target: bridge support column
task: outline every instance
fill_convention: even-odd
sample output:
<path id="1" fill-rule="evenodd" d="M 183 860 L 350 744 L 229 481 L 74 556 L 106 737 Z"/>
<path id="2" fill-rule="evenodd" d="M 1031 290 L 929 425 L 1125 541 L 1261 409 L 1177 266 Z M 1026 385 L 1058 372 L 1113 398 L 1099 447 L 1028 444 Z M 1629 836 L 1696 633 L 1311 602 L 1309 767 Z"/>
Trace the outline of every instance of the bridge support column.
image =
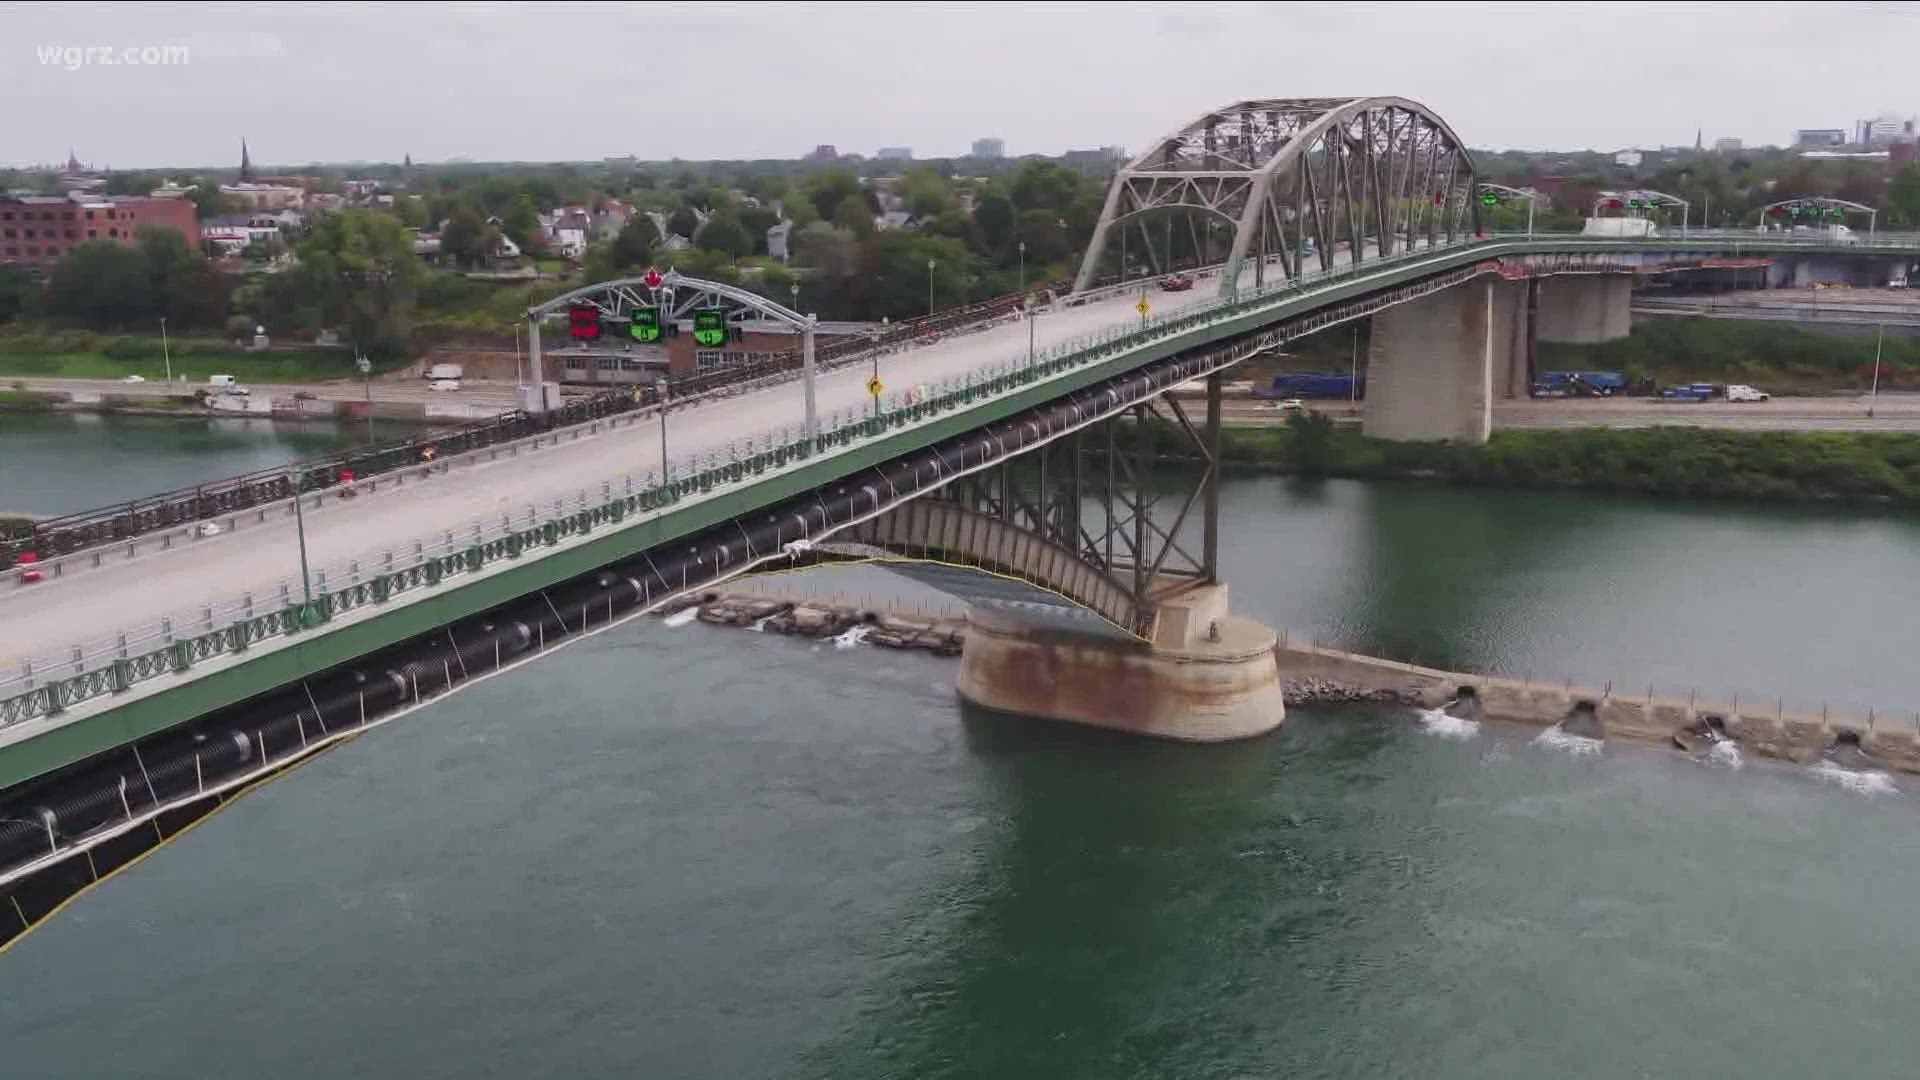
<path id="1" fill-rule="evenodd" d="M 1570 343 L 1597 343 L 1627 337 L 1631 330 L 1631 276 L 1623 274 L 1549 276 L 1540 282 L 1539 288 L 1536 336 L 1539 341 Z"/>
<path id="2" fill-rule="evenodd" d="M 1274 651 L 1276 636 L 1271 628 L 1228 613 L 1226 585 L 1197 585 L 1159 604 L 1154 641 L 1150 645 L 1116 638 L 1093 637 L 1034 625 L 1005 610 L 982 607 L 972 609 L 957 690 L 968 703 L 999 712 L 1073 722 L 1141 735 L 1191 742 L 1216 742 L 1256 736 L 1279 728 L 1286 714 Z"/>
<path id="3" fill-rule="evenodd" d="M 1374 314 L 1367 370 L 1367 401 L 1362 430 L 1371 437 L 1401 441 L 1442 439 L 1481 444 L 1489 437 L 1496 370 L 1508 382 L 1516 313 L 1524 314 L 1524 287 L 1486 276 Z"/>

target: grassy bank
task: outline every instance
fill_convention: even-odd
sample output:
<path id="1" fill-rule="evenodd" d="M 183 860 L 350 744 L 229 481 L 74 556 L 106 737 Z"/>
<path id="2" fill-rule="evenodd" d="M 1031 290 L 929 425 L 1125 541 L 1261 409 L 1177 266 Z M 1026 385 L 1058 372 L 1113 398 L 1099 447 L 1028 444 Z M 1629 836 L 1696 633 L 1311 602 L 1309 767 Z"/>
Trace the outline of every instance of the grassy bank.
<path id="1" fill-rule="evenodd" d="M 1661 317 L 1637 323 L 1628 338 L 1588 345 L 1541 342 L 1535 347 L 1538 370 L 1619 370 L 1635 381 L 1649 377 L 1662 384 L 1702 381 L 1750 383 L 1776 392 L 1866 389 L 1872 379 L 1875 342 L 1873 334 L 1858 336 L 1811 332 L 1786 323 Z M 1883 342 L 1881 388 L 1920 388 L 1920 339 L 1889 335 Z"/>
<path id="2" fill-rule="evenodd" d="M 1362 478 L 1419 478 L 1466 485 L 1590 490 L 1667 496 L 1745 498 L 1775 500 L 1852 500 L 1920 505 L 1920 434 L 1757 433 L 1680 428 L 1497 431 L 1486 446 L 1386 442 L 1334 427 L 1323 418 L 1297 417 L 1284 428 L 1228 428 L 1223 433 L 1223 456 L 1229 467 L 1281 473 Z"/>
<path id="3" fill-rule="evenodd" d="M 170 355 L 173 375 L 204 384 L 208 375 L 224 372 L 248 383 L 311 382 L 358 377 L 351 354 L 344 350 L 304 348 L 261 353 L 247 352 L 219 339 L 171 337 L 164 352 L 159 335 L 106 335 L 81 331 L 23 329 L 0 333 L 0 378 L 38 377 L 119 380 L 136 373 L 151 382 L 162 382 Z"/>

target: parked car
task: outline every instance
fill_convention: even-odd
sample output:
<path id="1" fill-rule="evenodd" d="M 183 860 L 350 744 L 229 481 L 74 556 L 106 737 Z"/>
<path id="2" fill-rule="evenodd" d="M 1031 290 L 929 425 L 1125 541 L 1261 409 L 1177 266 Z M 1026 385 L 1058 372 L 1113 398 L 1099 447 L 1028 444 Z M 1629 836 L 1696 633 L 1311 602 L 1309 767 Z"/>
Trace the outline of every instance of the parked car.
<path id="1" fill-rule="evenodd" d="M 1194 279 L 1188 275 L 1175 273 L 1167 276 L 1161 280 L 1160 285 L 1163 291 L 1177 292 L 1191 290 L 1194 285 Z"/>
<path id="2" fill-rule="evenodd" d="M 133 374 L 125 377 L 121 382 L 129 384 L 141 384 L 146 381 L 143 376 Z"/>
<path id="3" fill-rule="evenodd" d="M 1765 402 L 1770 400 L 1770 394 L 1747 385 L 1741 384 L 1729 384 L 1726 388 L 1725 394 L 1726 400 L 1732 403 L 1747 402 Z"/>

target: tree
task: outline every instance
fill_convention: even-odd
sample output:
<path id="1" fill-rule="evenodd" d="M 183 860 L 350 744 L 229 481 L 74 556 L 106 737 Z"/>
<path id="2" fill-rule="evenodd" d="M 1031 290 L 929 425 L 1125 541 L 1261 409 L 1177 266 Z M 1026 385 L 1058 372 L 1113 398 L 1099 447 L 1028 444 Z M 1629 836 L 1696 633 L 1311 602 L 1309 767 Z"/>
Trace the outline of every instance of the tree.
<path id="1" fill-rule="evenodd" d="M 0 323 L 34 315 L 39 305 L 40 287 L 36 278 L 21 266 L 0 266 Z"/>
<path id="2" fill-rule="evenodd" d="M 156 310 L 151 317 L 166 316 L 175 327 L 217 324 L 227 310 L 231 287 L 227 278 L 216 271 L 203 253 L 188 247 L 182 235 L 171 229 L 148 226 L 138 231 L 137 247 L 146 264 Z M 268 241 L 276 254 L 280 247 L 278 240 Z"/>
<path id="3" fill-rule="evenodd" d="M 880 314 L 896 320 L 928 315 L 930 298 L 934 310 L 958 305 L 968 298 L 969 285 L 975 269 L 975 260 L 961 243 L 945 237 L 927 237 L 900 231 L 879 232 L 874 239 L 874 268 L 870 281 L 874 311 L 865 313 L 869 318 Z M 928 265 L 930 258 L 934 265 L 930 272 Z"/>
<path id="4" fill-rule="evenodd" d="M 658 231 L 651 218 L 647 214 L 635 213 L 612 242 L 610 252 L 612 270 L 621 271 L 644 268 L 652 263 L 654 250 L 659 241 Z"/>
<path id="5" fill-rule="evenodd" d="M 1909 163 L 1902 166 L 1888 186 L 1886 200 L 1889 211 L 1890 223 L 1908 226 L 1920 226 L 1920 164 Z"/>
<path id="6" fill-rule="evenodd" d="M 76 245 L 54 269 L 48 284 L 48 309 L 56 317 L 91 326 L 128 326 L 159 318 L 159 306 L 156 302 L 148 260 L 139 249 L 123 247 L 109 240 L 92 240 Z"/>
<path id="7" fill-rule="evenodd" d="M 392 210 L 396 219 L 409 228 L 419 228 L 427 224 L 427 209 L 423 199 L 401 192 L 394 195 Z"/>
<path id="8" fill-rule="evenodd" d="M 1016 242 L 1025 242 L 1027 246 L 1026 259 L 1029 267 L 1043 266 L 1063 260 L 1071 253 L 1066 232 L 1060 224 L 1057 213 L 1050 209 L 1034 209 L 1021 212 L 1016 224 Z"/>
<path id="9" fill-rule="evenodd" d="M 874 231 L 874 225 L 872 208 L 865 196 L 856 192 L 845 197 L 834 210 L 832 220 L 836 226 L 847 229 L 862 237 L 869 235 Z"/>
<path id="10" fill-rule="evenodd" d="M 531 247 L 540 230 L 538 212 L 531 196 L 524 191 L 513 199 L 502 220 L 502 232 L 523 250 Z"/>
<path id="11" fill-rule="evenodd" d="M 996 187 L 982 196 L 975 204 L 973 220 L 982 242 L 990 253 L 1003 253 L 1010 249 L 1013 239 L 1015 211 L 1011 199 Z"/>
<path id="12" fill-rule="evenodd" d="M 216 184 L 209 180 L 203 179 L 189 189 L 187 196 L 195 205 L 197 214 L 202 223 L 212 218 L 240 212 L 243 208 L 236 200 L 221 193 Z"/>
<path id="13" fill-rule="evenodd" d="M 470 206 L 463 206 L 451 215 L 441 230 L 441 251 L 444 256 L 451 258 L 460 266 L 467 267 L 484 260 L 487 253 L 485 246 L 486 222 L 477 210 Z"/>
<path id="14" fill-rule="evenodd" d="M 668 219 L 668 233 L 690 239 L 699 228 L 700 222 L 698 215 L 689 207 L 683 206 L 671 214 Z"/>
<path id="15" fill-rule="evenodd" d="M 703 250 L 718 252 L 736 258 L 752 253 L 754 244 L 736 217 L 729 213 L 716 214 L 700 232 L 696 245 Z"/>
<path id="16" fill-rule="evenodd" d="M 356 209 L 323 217 L 300 247 L 296 269 L 272 277 L 267 300 L 281 323 L 302 330 L 344 325 L 351 342 L 377 361 L 405 356 L 412 315 L 424 271 L 406 232 L 391 215 Z"/>
<path id="17" fill-rule="evenodd" d="M 857 178 L 848 170 L 836 167 L 823 170 L 808 178 L 806 189 L 807 198 L 822 219 L 833 220 L 838 209 L 848 197 L 860 194 L 861 186 Z"/>
<path id="18" fill-rule="evenodd" d="M 766 237 L 767 231 L 779 223 L 779 216 L 773 211 L 764 207 L 743 207 L 738 214 L 740 224 L 753 243 L 753 253 L 765 255 L 767 242 Z"/>

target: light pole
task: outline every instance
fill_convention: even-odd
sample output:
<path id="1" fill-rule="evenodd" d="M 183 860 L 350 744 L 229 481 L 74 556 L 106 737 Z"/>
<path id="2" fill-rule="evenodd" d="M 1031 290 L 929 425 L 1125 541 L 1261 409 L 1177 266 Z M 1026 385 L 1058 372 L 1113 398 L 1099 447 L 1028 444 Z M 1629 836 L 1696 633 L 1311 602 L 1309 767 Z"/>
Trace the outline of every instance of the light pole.
<path id="1" fill-rule="evenodd" d="M 929 257 L 927 264 L 928 273 L 929 317 L 931 318 L 934 313 L 934 272 L 936 264 L 936 259 Z"/>
<path id="2" fill-rule="evenodd" d="M 1880 372 L 1884 334 L 1884 323 L 1880 323 L 1878 330 L 1874 366 L 1867 415 L 1872 419 L 1877 399 L 1877 388 Z"/>
<path id="3" fill-rule="evenodd" d="M 367 432 L 369 445 L 374 444 L 373 413 L 371 394 L 371 362 L 363 356 L 356 358 L 356 364 L 365 381 L 365 400 L 367 420 Z"/>
<path id="4" fill-rule="evenodd" d="M 304 533 L 303 499 L 304 495 L 302 489 L 307 472 L 303 469 L 296 473 L 293 482 L 293 494 L 302 578 L 304 604 L 299 621 L 305 625 L 311 611 L 312 599 L 312 591 Z"/>
<path id="5" fill-rule="evenodd" d="M 669 481 L 670 476 L 669 469 L 667 424 L 669 379 L 664 373 L 658 378 L 659 394 L 660 439 L 662 459 L 662 468 L 661 472 L 663 485 Z"/>
<path id="6" fill-rule="evenodd" d="M 167 318 L 163 316 L 159 319 L 163 342 L 163 357 L 166 372 L 165 381 L 170 384 L 171 379 L 170 352 L 166 327 Z"/>
<path id="7" fill-rule="evenodd" d="M 1035 339 L 1034 314 L 1030 297 L 1027 292 L 1027 281 L 1024 266 L 1024 256 L 1027 244 L 1023 240 L 1018 243 L 1019 261 L 1020 289 L 1024 314 L 1029 327 L 1029 346 L 1028 367 L 1032 366 L 1035 356 Z"/>

